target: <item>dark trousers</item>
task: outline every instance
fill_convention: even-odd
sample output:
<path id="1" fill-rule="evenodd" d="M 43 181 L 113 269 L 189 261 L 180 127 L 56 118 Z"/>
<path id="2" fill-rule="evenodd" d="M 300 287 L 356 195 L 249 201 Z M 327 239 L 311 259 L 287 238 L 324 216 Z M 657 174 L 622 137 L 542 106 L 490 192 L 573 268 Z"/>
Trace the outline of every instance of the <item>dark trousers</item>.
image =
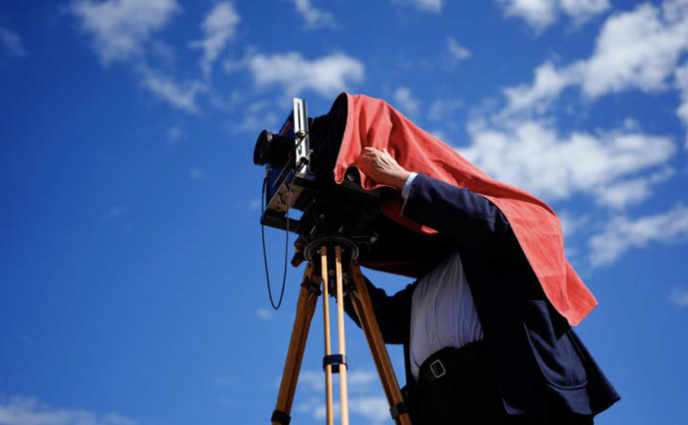
<path id="1" fill-rule="evenodd" d="M 525 415 L 506 415 L 496 382 L 495 372 L 484 343 L 480 341 L 465 346 L 460 349 L 446 348 L 432 355 L 420 368 L 420 381 L 411 398 L 413 425 L 443 425 L 447 424 L 468 425 L 514 425 L 518 424 L 569 425 L 593 425 L 593 417 L 576 415 L 565 412 L 543 412 Z M 444 372 L 443 376 L 435 378 Z"/>

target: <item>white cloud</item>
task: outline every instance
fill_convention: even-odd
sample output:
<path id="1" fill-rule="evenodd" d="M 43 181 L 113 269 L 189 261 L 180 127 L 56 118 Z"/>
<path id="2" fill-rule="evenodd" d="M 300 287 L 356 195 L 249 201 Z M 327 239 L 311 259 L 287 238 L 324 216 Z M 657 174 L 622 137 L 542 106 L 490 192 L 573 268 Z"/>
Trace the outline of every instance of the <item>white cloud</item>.
<path id="1" fill-rule="evenodd" d="M 370 370 L 349 370 L 348 377 L 349 392 L 353 394 L 359 394 L 369 393 L 377 390 L 381 390 L 381 384 L 379 380 L 379 376 L 376 371 Z M 302 370 L 299 376 L 299 382 L 306 387 L 308 391 L 317 392 L 324 391 L 324 372 L 321 370 Z"/>
<path id="2" fill-rule="evenodd" d="M 180 82 L 162 73 L 149 65 L 148 60 L 160 55 L 169 61 L 173 56 L 171 49 L 165 44 L 150 38 L 153 34 L 161 30 L 180 9 L 175 0 L 109 0 L 102 2 L 87 0 L 77 0 L 72 3 L 71 12 L 79 18 L 85 31 L 92 35 L 95 53 L 99 56 L 102 64 L 106 66 L 114 62 L 123 62 L 130 66 L 139 80 L 139 84 L 159 98 L 182 110 L 191 113 L 198 113 L 197 96 L 210 90 L 207 84 L 197 79 Z M 205 53 L 204 60 L 210 60 L 208 67 L 214 58 L 217 41 L 211 38 L 204 46 Z"/>
<path id="3" fill-rule="evenodd" d="M 577 216 L 568 211 L 563 211 L 557 214 L 559 218 L 561 224 L 564 240 L 574 235 L 578 230 L 584 226 L 589 223 L 589 217 L 585 215 Z"/>
<path id="4" fill-rule="evenodd" d="M 389 405 L 385 396 L 362 396 L 360 397 L 349 397 L 349 411 L 351 416 L 361 418 L 366 425 L 385 425 L 393 422 L 389 412 Z M 326 420 L 326 407 L 321 401 L 316 403 L 304 403 L 299 406 L 299 411 L 310 411 L 314 419 L 319 420 Z M 336 421 L 340 416 L 341 404 L 338 400 L 333 403 L 333 414 Z M 321 375 L 321 380 L 324 380 Z"/>
<path id="5" fill-rule="evenodd" d="M 248 209 L 252 211 L 259 210 L 261 206 L 261 200 L 259 199 L 253 199 L 249 201 L 248 205 Z"/>
<path id="6" fill-rule="evenodd" d="M 463 102 L 460 100 L 445 100 L 440 99 L 433 101 L 428 112 L 428 120 L 437 122 L 451 120 L 455 120 L 454 112 L 464 106 Z"/>
<path id="7" fill-rule="evenodd" d="M 592 237 L 589 242 L 590 250 L 590 262 L 596 266 L 612 263 L 629 249 L 643 247 L 651 243 L 667 243 L 688 239 L 688 208 L 680 205 L 670 210 L 659 214 L 641 217 L 635 220 L 622 216 L 617 217 L 609 222 L 603 232 Z"/>
<path id="8" fill-rule="evenodd" d="M 531 85 L 524 84 L 513 87 L 508 87 L 504 89 L 504 94 L 507 99 L 507 105 L 503 113 L 508 114 L 532 110 L 539 113 L 545 112 L 552 101 L 554 101 L 566 87 L 570 85 L 578 78 L 579 72 L 579 66 L 573 66 L 558 71 L 552 63 L 548 61 L 536 68 L 534 80 Z"/>
<path id="9" fill-rule="evenodd" d="M 4 51 L 8 55 L 14 57 L 27 57 L 29 54 L 24 46 L 22 41 L 18 34 L 4 27 L 0 27 L 0 49 Z"/>
<path id="10" fill-rule="evenodd" d="M 392 0 L 396 3 L 408 5 L 415 8 L 423 11 L 434 12 L 438 13 L 442 11 L 443 5 L 444 0 Z"/>
<path id="11" fill-rule="evenodd" d="M 524 189 L 550 200 L 568 199 L 577 192 L 592 195 L 599 204 L 619 208 L 642 200 L 649 196 L 652 185 L 664 181 L 662 168 L 677 150 L 673 142 L 666 137 L 652 136 L 626 129 L 598 134 L 575 132 L 562 137 L 551 124 L 534 120 L 510 121 L 501 129 L 489 127 L 483 122 L 474 121 L 469 127 L 471 146 L 459 150 L 465 157 L 497 179 Z M 655 171 L 650 175 L 640 174 L 649 171 Z"/>
<path id="12" fill-rule="evenodd" d="M 136 425 L 136 422 L 120 415 L 112 413 L 101 415 L 96 414 L 87 410 L 58 408 L 45 405 L 32 398 L 18 397 L 12 397 L 10 398 L 0 398 L 0 424 L 7 425 Z"/>
<path id="13" fill-rule="evenodd" d="M 352 417 L 356 417 L 364 423 L 371 425 L 385 424 L 390 423 L 391 419 L 389 412 L 389 406 L 385 397 L 381 395 L 382 387 L 378 373 L 373 370 L 350 370 L 348 374 L 349 410 Z M 299 374 L 299 384 L 304 386 L 307 393 L 322 394 L 325 389 L 324 371 L 320 370 L 305 370 Z M 296 411 L 309 413 L 318 421 L 326 418 L 326 408 L 320 397 L 306 397 L 295 407 Z M 336 418 L 340 415 L 341 407 L 340 402 L 335 402 L 333 412 Z"/>
<path id="14" fill-rule="evenodd" d="M 311 90 L 325 97 L 329 98 L 349 88 L 351 84 L 359 83 L 363 80 L 365 71 L 363 63 L 356 59 L 341 53 L 337 53 L 310 61 L 306 59 L 299 53 L 293 52 L 269 56 L 258 54 L 248 59 L 248 65 L 258 86 L 267 86 L 276 85 L 281 86 L 287 96 L 295 96 L 305 91 Z"/>
<path id="15" fill-rule="evenodd" d="M 197 41 L 190 44 L 193 47 L 202 49 L 204 53 L 200 63 L 201 68 L 206 77 L 210 75 L 212 66 L 229 40 L 235 36 L 236 32 L 236 26 L 242 21 L 231 2 L 223 2 L 215 5 L 211 12 L 207 15 L 202 25 L 205 36 L 203 40 Z"/>
<path id="16" fill-rule="evenodd" d="M 685 127 L 688 127 L 688 62 L 675 70 L 676 87 L 680 90 L 681 103 L 676 113 L 683 123 Z M 688 134 L 686 137 L 686 149 L 688 149 Z"/>
<path id="17" fill-rule="evenodd" d="M 180 9 L 175 0 L 109 0 L 102 2 L 98 2 L 87 0 L 78 0 L 72 3 L 71 12 L 80 18 L 83 29 L 94 37 L 94 49 L 100 57 L 102 63 L 106 66 L 115 61 L 125 61 L 141 54 L 145 43 L 153 33 L 161 30 Z"/>
<path id="18" fill-rule="evenodd" d="M 610 9 L 611 7 L 609 0 L 561 0 L 560 4 L 561 8 L 566 14 L 570 16 L 579 24 L 581 24 Z"/>
<path id="19" fill-rule="evenodd" d="M 419 112 L 420 106 L 419 101 L 413 97 L 410 89 L 406 87 L 399 87 L 395 92 L 393 96 L 394 101 L 396 107 L 397 107 L 407 114 L 411 116 L 415 116 Z"/>
<path id="20" fill-rule="evenodd" d="M 467 59 L 471 57 L 471 52 L 465 47 L 459 44 L 453 37 L 449 36 L 447 39 L 447 46 L 450 56 L 453 61 L 459 61 Z"/>
<path id="21" fill-rule="evenodd" d="M 363 418 L 371 425 L 378 424 L 388 424 L 392 422 L 389 410 L 389 405 L 385 396 L 368 396 L 366 397 L 354 397 L 350 399 L 349 404 L 350 412 Z"/>
<path id="22" fill-rule="evenodd" d="M 669 300 L 671 303 L 681 307 L 685 307 L 688 306 L 688 289 L 676 289 L 670 294 Z"/>
<path id="23" fill-rule="evenodd" d="M 206 172 L 202 168 L 195 166 L 190 169 L 188 173 L 189 178 L 194 181 L 202 180 L 206 176 Z"/>
<path id="24" fill-rule="evenodd" d="M 198 113 L 197 97 L 199 94 L 209 91 L 207 85 L 199 81 L 195 80 L 180 83 L 171 78 L 162 75 L 148 68 L 140 68 L 141 85 L 149 90 L 161 99 L 169 102 L 172 106 L 190 113 Z"/>
<path id="25" fill-rule="evenodd" d="M 497 0 L 505 9 L 505 15 L 508 17 L 516 17 L 524 19 L 535 31 L 540 32 L 554 24 L 562 13 L 572 18 L 577 26 L 610 9 L 610 5 L 609 0 Z"/>
<path id="26" fill-rule="evenodd" d="M 184 133 L 181 127 L 176 125 L 168 129 L 167 134 L 166 132 L 167 138 L 170 142 L 171 143 L 176 143 L 180 141 L 183 137 Z"/>
<path id="27" fill-rule="evenodd" d="M 129 211 L 130 210 L 126 207 L 122 206 L 115 206 L 111 207 L 107 214 L 107 218 L 114 219 L 120 217 L 128 213 Z"/>
<path id="28" fill-rule="evenodd" d="M 258 317 L 264 320 L 268 320 L 272 318 L 273 316 L 272 312 L 269 310 L 262 308 L 257 311 L 257 317 Z"/>
<path id="29" fill-rule="evenodd" d="M 318 9 L 312 5 L 311 0 L 291 0 L 294 4 L 298 13 L 301 15 L 305 22 L 305 28 L 309 30 L 325 27 L 332 29 L 336 29 L 336 24 L 332 14 Z"/>
<path id="30" fill-rule="evenodd" d="M 684 0 L 667 0 L 661 8 L 648 4 L 644 4 L 631 11 L 613 15 L 605 22 L 596 42 L 595 50 L 590 57 L 559 68 L 549 61 L 539 66 L 535 71 L 534 81 L 528 85 L 522 85 L 504 89 L 508 102 L 505 113 L 536 112 L 542 113 L 567 87 L 578 86 L 587 98 L 594 99 L 607 94 L 633 90 L 652 92 L 667 90 L 672 87 L 668 80 L 673 76 L 676 80 L 674 86 L 684 93 L 688 92 L 688 74 L 676 66 L 682 54 L 688 51 L 688 3 Z M 677 112 L 684 121 L 688 123 L 688 106 Z M 688 95 L 684 94 L 684 103 Z"/>
<path id="31" fill-rule="evenodd" d="M 543 30 L 551 25 L 556 21 L 557 13 L 556 1 L 552 0 L 497 0 L 505 6 L 505 14 L 509 17 L 519 17 L 523 19 L 533 28 L 539 31 Z"/>
<path id="32" fill-rule="evenodd" d="M 657 8 L 649 4 L 644 4 L 630 12 L 614 15 L 607 20 L 597 40 L 594 55 L 585 63 L 585 72 L 582 83 L 584 93 L 592 98 L 609 93 L 632 89 L 638 89 L 650 92 L 667 88 L 666 80 L 673 72 L 680 54 L 688 50 L 688 8 L 674 9 L 679 3 L 675 0 L 664 2 L 663 13 Z"/>

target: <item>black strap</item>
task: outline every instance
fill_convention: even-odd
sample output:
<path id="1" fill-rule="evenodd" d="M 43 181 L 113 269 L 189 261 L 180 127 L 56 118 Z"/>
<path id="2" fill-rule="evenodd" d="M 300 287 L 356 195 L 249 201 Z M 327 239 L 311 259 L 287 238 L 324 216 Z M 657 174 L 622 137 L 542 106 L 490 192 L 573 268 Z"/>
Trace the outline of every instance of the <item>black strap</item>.
<path id="1" fill-rule="evenodd" d="M 395 420 L 400 416 L 400 415 L 409 413 L 409 409 L 407 403 L 403 402 L 402 402 L 395 405 L 390 408 L 390 413 L 394 421 Z"/>
<path id="2" fill-rule="evenodd" d="M 272 415 L 271 420 L 271 422 L 278 422 L 284 425 L 289 425 L 291 419 L 290 415 L 285 412 L 277 410 L 275 410 Z"/>
<path id="3" fill-rule="evenodd" d="M 335 355 L 331 355 L 323 357 L 323 369 L 325 369 L 327 365 L 332 365 L 332 373 L 339 373 L 340 364 L 341 365 L 348 367 L 346 360 L 346 355 L 337 354 Z"/>

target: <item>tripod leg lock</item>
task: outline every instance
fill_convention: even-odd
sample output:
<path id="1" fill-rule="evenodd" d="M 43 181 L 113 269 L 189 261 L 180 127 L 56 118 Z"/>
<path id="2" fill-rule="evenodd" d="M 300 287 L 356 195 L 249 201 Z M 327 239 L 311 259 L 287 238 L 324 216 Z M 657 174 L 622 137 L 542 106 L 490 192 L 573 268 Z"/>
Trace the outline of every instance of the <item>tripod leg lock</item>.
<path id="1" fill-rule="evenodd" d="M 346 355 L 336 354 L 338 355 L 331 355 L 323 357 L 323 369 L 325 369 L 327 365 L 332 365 L 332 373 L 339 373 L 340 366 L 348 367 L 346 360 Z"/>
<path id="2" fill-rule="evenodd" d="M 289 425 L 291 418 L 291 416 L 287 413 L 282 411 L 276 410 L 272 413 L 271 422 L 277 422 L 282 424 L 283 425 Z"/>
<path id="3" fill-rule="evenodd" d="M 403 402 L 402 402 L 395 405 L 390 408 L 390 413 L 394 421 L 395 420 L 400 416 L 400 415 L 409 413 L 409 409 L 407 403 Z"/>

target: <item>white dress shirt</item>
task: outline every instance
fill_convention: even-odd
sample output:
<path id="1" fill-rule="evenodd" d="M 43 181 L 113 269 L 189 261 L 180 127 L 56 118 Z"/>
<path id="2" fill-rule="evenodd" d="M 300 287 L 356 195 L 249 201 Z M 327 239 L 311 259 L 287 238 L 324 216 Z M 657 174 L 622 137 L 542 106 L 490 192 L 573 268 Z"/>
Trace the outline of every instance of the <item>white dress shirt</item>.
<path id="1" fill-rule="evenodd" d="M 445 347 L 459 348 L 471 342 L 483 339 L 483 332 L 466 278 L 458 249 L 450 255 L 419 281 L 413 293 L 410 340 L 410 359 L 412 376 L 419 379 L 419 370 L 424 361 L 434 353 Z M 409 195 L 412 183 L 417 173 L 412 173 L 407 180 L 402 191 L 402 197 L 406 200 Z"/>

